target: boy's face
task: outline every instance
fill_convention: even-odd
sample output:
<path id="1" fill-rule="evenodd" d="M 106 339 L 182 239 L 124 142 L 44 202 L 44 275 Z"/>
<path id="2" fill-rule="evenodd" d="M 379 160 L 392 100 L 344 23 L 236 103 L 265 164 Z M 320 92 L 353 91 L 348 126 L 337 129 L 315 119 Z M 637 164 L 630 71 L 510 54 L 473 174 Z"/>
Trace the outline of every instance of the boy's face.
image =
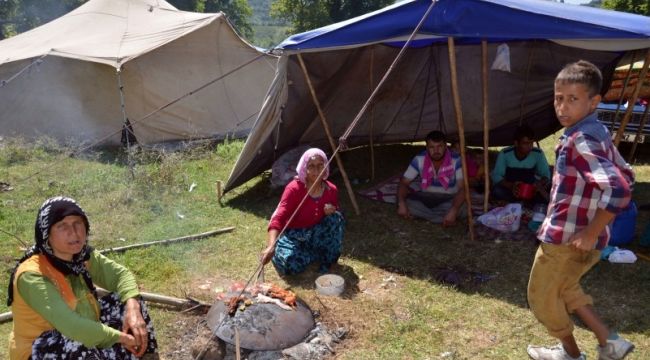
<path id="1" fill-rule="evenodd" d="M 586 85 L 577 83 L 571 83 L 555 82 L 554 89 L 554 106 L 557 117 L 560 123 L 564 127 L 570 127 L 578 122 L 594 111 L 602 98 L 599 94 L 590 98 L 588 89 Z"/>

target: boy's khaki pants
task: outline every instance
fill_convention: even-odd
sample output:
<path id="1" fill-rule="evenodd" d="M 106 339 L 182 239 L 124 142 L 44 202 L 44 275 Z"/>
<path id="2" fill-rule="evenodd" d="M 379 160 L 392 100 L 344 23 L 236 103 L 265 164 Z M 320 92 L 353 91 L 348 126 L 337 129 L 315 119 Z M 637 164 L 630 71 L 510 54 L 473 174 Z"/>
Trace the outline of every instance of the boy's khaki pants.
<path id="1" fill-rule="evenodd" d="M 530 275 L 528 287 L 528 300 L 531 310 L 535 316 L 547 329 L 550 335 L 558 338 L 562 338 L 572 334 L 574 325 L 569 315 L 582 306 L 593 305 L 593 299 L 588 295 L 584 293 L 579 283 L 582 276 L 600 260 L 600 250 L 594 250 L 584 253 L 578 251 L 566 245 L 555 245 L 542 242 L 537 251 Z"/>

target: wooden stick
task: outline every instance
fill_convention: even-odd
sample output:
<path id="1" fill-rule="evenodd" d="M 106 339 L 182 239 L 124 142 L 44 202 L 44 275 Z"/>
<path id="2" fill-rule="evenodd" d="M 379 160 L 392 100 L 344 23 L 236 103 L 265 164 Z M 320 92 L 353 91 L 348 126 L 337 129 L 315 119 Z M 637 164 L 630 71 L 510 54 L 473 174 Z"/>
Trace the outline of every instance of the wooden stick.
<path id="1" fill-rule="evenodd" d="M 626 77 L 624 81 L 622 89 L 619 98 L 616 109 L 610 128 L 610 132 L 614 132 L 614 127 L 617 120 L 627 87 L 633 71 L 633 67 L 636 58 L 637 50 L 633 50 L 631 61 L 630 63 Z"/>
<path id="2" fill-rule="evenodd" d="M 369 139 L 370 145 L 371 167 L 371 180 L 374 180 L 375 176 L 375 167 L 374 144 L 374 102 L 370 108 L 370 123 L 369 121 L 370 133 Z M 374 87 L 374 79 L 373 75 L 374 69 L 374 46 L 369 50 L 371 51 L 369 72 L 370 92 L 372 94 Z"/>
<path id="3" fill-rule="evenodd" d="M 139 292 L 142 299 L 148 302 L 167 305 L 180 309 L 187 308 L 209 307 L 212 305 L 192 299 L 182 299 L 159 294 L 144 292 Z M 13 319 L 13 315 L 12 312 L 8 312 L 0 314 L 0 323 L 4 323 Z M 99 297 L 109 294 L 108 290 L 98 287 L 97 288 L 97 292 Z"/>
<path id="4" fill-rule="evenodd" d="M 337 147 L 332 137 L 327 120 L 321 107 L 308 73 L 302 57 L 298 52 L 297 56 L 307 84 L 311 94 L 312 99 L 317 109 L 319 116 L 332 150 L 335 154 L 335 157 L 337 164 L 342 176 L 349 196 L 356 214 L 360 216 L 360 212 L 355 195 L 344 167 L 339 155 L 336 151 Z"/>
<path id="5" fill-rule="evenodd" d="M 241 360 L 240 343 L 240 335 L 238 327 L 235 327 L 235 344 L 236 356 L 236 360 Z"/>
<path id="6" fill-rule="evenodd" d="M 484 212 L 488 212 L 490 187 L 490 179 L 488 170 L 489 168 L 489 158 L 488 154 L 489 142 L 489 126 L 488 103 L 489 100 L 488 95 L 488 49 L 486 40 L 482 40 L 481 44 L 482 48 L 482 87 L 483 109 L 483 143 L 484 149 L 483 154 L 484 166 L 484 204 L 483 208 Z"/>
<path id="7" fill-rule="evenodd" d="M 643 66 L 639 75 L 639 80 L 636 85 L 631 99 L 629 101 L 628 107 L 626 112 L 617 130 L 616 135 L 614 142 L 614 146 L 618 146 L 620 142 L 628 122 L 631 117 L 634 107 L 647 73 L 650 65 L 650 48 L 648 48 L 645 57 Z"/>
<path id="8" fill-rule="evenodd" d="M 450 67 L 452 91 L 458 131 L 461 155 L 461 161 L 463 173 L 464 190 L 467 209 L 468 222 L 470 238 L 473 242 L 475 239 L 474 234 L 471 204 L 471 199 L 469 187 L 467 165 L 465 157 L 465 138 L 461 104 L 458 88 L 458 83 L 455 50 L 454 37 L 448 37 L 448 51 Z"/>
<path id="9" fill-rule="evenodd" d="M 222 182 L 221 180 L 217 180 L 216 183 L 216 187 L 217 197 L 218 201 L 221 201 L 223 195 L 222 190 Z"/>
<path id="10" fill-rule="evenodd" d="M 233 231 L 236 227 L 229 227 L 225 228 L 219 229 L 203 233 L 192 235 L 171 239 L 150 242 L 137 244 L 128 245 L 121 247 L 111 248 L 100 250 L 100 253 L 118 252 L 122 252 L 133 249 L 138 248 L 145 248 L 153 245 L 157 245 L 174 243 L 179 242 L 196 240 L 215 235 L 229 232 Z"/>

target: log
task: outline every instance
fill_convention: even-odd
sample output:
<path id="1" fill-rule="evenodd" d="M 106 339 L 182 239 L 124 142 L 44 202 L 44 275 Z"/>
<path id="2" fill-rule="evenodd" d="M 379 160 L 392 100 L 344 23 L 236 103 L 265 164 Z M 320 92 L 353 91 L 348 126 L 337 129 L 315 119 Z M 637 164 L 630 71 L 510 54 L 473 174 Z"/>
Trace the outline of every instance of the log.
<path id="1" fill-rule="evenodd" d="M 229 227 L 225 228 L 214 230 L 203 233 L 170 239 L 137 244 L 127 245 L 122 247 L 110 248 L 100 250 L 100 253 L 119 252 L 125 252 L 123 251 L 139 248 L 145 248 L 154 245 L 158 245 L 174 243 L 179 242 L 196 240 L 215 235 L 229 232 L 233 231 L 236 227 Z"/>

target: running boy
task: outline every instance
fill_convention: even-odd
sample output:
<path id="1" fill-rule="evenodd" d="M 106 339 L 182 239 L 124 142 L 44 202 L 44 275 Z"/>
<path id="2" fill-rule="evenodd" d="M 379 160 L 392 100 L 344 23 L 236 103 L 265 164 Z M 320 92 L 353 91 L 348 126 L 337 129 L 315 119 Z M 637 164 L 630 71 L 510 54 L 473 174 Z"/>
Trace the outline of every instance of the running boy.
<path id="1" fill-rule="evenodd" d="M 585 359 L 585 354 L 581 353 L 573 335 L 573 323 L 568 313 L 575 313 L 595 335 L 599 344 L 598 348 L 599 360 L 623 359 L 635 346 L 609 330 L 594 311 L 592 298 L 584 293 L 580 286 L 580 279 L 599 259 L 601 250 L 606 246 L 610 236 L 608 225 L 614 217 L 626 207 L 630 200 L 634 175 L 630 166 L 625 162 L 612 142 L 610 134 L 598 120 L 594 111 L 601 98 L 602 76 L 597 66 L 582 60 L 567 65 L 557 75 L 554 86 L 554 108 L 559 121 L 565 129 L 556 148 L 556 161 L 547 215 L 537 234 L 541 244 L 537 251 L 530 275 L 528 287 L 528 302 L 534 315 L 561 344 L 553 347 L 528 346 L 527 352 L 533 360 L 558 360 Z"/>

